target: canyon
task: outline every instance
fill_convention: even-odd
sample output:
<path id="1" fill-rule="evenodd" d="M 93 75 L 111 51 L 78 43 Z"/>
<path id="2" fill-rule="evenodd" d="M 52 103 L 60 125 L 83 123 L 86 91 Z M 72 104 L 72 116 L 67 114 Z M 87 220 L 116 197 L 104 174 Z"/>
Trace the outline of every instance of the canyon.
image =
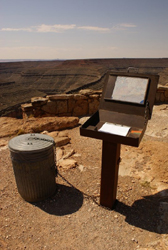
<path id="1" fill-rule="evenodd" d="M 103 87 L 105 74 L 109 71 L 120 72 L 135 72 L 142 73 L 157 74 L 160 76 L 159 85 L 163 86 L 167 86 L 168 82 L 168 58 L 152 59 L 148 58 L 136 59 L 128 59 L 125 58 L 121 59 L 97 59 L 75 60 L 38 61 L 4 62 L 0 63 L 0 116 L 6 116 L 6 115 L 20 118 L 22 116 L 21 111 L 21 104 L 30 102 L 32 97 L 46 97 L 46 95 L 65 94 L 72 94 L 77 93 L 82 89 L 102 90 Z"/>

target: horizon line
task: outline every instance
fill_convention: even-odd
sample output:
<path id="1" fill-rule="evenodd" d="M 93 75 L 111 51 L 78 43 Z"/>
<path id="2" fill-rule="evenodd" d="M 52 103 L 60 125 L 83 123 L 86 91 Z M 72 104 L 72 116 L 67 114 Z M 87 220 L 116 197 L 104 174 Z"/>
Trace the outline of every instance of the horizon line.
<path id="1" fill-rule="evenodd" d="M 57 59 L 59 58 L 55 59 L 0 59 L 0 63 L 7 62 L 19 62 L 23 61 L 21 62 L 28 61 L 63 61 L 78 60 L 111 60 L 116 59 L 114 60 L 121 59 L 168 59 L 168 57 L 115 57 L 113 58 L 88 58 L 72 59 L 74 58 L 70 59 Z"/>

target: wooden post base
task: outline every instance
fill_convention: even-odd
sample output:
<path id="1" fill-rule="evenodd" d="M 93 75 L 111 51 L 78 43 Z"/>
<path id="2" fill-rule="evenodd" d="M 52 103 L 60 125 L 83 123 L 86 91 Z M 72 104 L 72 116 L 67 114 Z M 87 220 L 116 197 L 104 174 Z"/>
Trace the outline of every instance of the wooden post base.
<path id="1" fill-rule="evenodd" d="M 100 204 L 111 209 L 112 209 L 116 200 L 117 188 L 118 177 L 118 173 L 120 158 L 120 144 L 113 143 L 105 141 L 103 141 L 102 158 L 102 164 L 101 181 L 100 200 Z"/>

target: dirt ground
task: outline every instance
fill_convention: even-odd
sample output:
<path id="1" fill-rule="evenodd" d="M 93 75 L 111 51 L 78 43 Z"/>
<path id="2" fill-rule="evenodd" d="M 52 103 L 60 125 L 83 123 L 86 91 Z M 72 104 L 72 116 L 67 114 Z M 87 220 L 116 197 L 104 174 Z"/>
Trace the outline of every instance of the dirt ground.
<path id="1" fill-rule="evenodd" d="M 101 249 L 128 250 L 132 249 L 149 250 L 155 249 L 160 250 L 164 250 L 168 249 L 168 139 L 168 105 L 154 106 L 154 108 L 152 120 L 148 122 L 148 127 L 140 146 L 136 148 L 122 145 L 121 150 L 121 161 L 119 169 L 119 174 L 116 205 L 114 209 L 110 210 L 99 205 L 102 143 L 103 142 L 98 140 L 80 136 L 79 131 L 79 127 L 66 131 L 71 139 L 71 143 L 61 148 L 67 150 L 74 149 L 75 153 L 70 158 L 75 159 L 78 163 L 75 168 L 65 169 L 60 167 L 58 176 L 56 179 L 57 187 L 57 191 L 54 196 L 43 201 L 35 203 L 31 203 L 24 201 L 18 193 L 12 166 L 9 150 L 5 144 L 8 142 L 9 138 L 0 139 L 0 166 L 1 170 L 0 181 L 0 188 L 1 192 L 0 203 L 0 220 L 1 228 L 0 249 L 46 249 L 69 250 L 96 250 Z M 81 123 L 86 119 L 82 118 Z"/>

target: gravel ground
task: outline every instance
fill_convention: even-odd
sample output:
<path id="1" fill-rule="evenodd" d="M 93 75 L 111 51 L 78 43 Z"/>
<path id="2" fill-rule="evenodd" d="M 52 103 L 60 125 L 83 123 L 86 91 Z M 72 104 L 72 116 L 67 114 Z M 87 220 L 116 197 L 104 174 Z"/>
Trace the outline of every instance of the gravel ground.
<path id="1" fill-rule="evenodd" d="M 143 140 L 139 148 L 135 148 L 126 146 L 122 146 L 121 151 L 121 159 L 118 184 L 117 201 L 114 209 L 110 210 L 99 205 L 102 142 L 94 139 L 79 136 L 79 127 L 66 131 L 69 135 L 71 139 L 71 143 L 61 148 L 63 150 L 68 150 L 72 149 L 76 152 L 69 158 L 77 160 L 77 167 L 67 169 L 59 168 L 59 174 L 56 179 L 57 187 L 57 191 L 52 197 L 37 203 L 31 203 L 24 201 L 18 193 L 9 152 L 5 145 L 10 138 L 5 138 L 1 139 L 0 156 L 0 166 L 1 170 L 0 181 L 0 188 L 1 192 L 0 203 L 0 220 L 1 228 L 0 249 L 56 249 L 60 250 L 107 249 L 124 250 L 137 249 L 150 250 L 155 249 L 159 250 L 168 248 L 168 177 L 167 173 L 168 163 L 168 137 L 167 126 L 168 122 L 167 109 L 165 105 L 155 106 L 153 117 L 149 125 Z M 157 127 L 161 125 L 159 132 Z"/>

